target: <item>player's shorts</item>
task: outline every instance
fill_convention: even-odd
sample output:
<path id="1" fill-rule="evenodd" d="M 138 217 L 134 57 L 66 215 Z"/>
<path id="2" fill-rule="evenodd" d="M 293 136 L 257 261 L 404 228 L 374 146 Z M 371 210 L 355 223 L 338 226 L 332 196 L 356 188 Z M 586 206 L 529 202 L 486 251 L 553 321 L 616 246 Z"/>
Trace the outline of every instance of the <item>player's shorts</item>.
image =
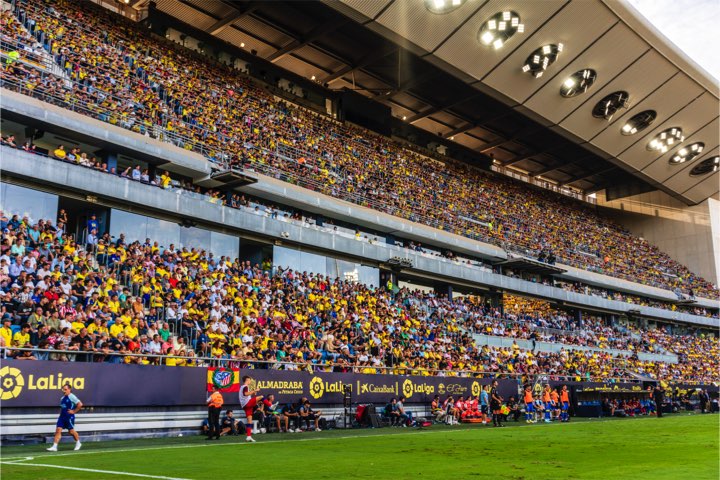
<path id="1" fill-rule="evenodd" d="M 562 402 L 562 410 L 568 410 L 569 408 L 569 402 Z"/>
<path id="2" fill-rule="evenodd" d="M 533 403 L 526 403 L 526 413 L 531 413 L 535 411 L 535 407 Z"/>
<path id="3" fill-rule="evenodd" d="M 75 415 L 60 415 L 56 423 L 56 427 L 69 430 L 73 430 L 75 427 Z"/>
<path id="4" fill-rule="evenodd" d="M 481 405 L 481 413 L 484 414 L 488 414 L 489 412 L 488 405 Z"/>
<path id="5" fill-rule="evenodd" d="M 554 408 L 554 406 L 552 402 L 545 402 L 544 406 L 545 410 L 553 410 Z"/>

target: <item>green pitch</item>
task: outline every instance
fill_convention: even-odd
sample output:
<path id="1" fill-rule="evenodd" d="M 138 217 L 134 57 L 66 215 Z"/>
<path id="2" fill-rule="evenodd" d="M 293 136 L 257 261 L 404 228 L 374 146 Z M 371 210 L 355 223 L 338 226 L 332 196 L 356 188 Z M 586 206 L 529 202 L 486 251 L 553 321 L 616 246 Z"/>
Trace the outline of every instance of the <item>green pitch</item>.
<path id="1" fill-rule="evenodd" d="M 718 415 L 675 415 L 660 419 L 653 418 L 575 421 L 569 424 L 531 425 L 509 423 L 509 428 L 497 429 L 482 426 L 434 427 L 424 430 L 386 428 L 374 430 L 334 431 L 315 433 L 257 435 L 257 444 L 244 444 L 244 437 L 234 437 L 208 442 L 201 437 L 86 443 L 80 452 L 72 452 L 72 444 L 62 443 L 60 452 L 52 454 L 44 450 L 45 446 L 7 447 L 1 451 L 2 480 L 115 479 L 203 479 L 218 480 L 240 478 L 269 480 L 274 479 L 456 479 L 479 478 L 512 479 L 713 479 L 719 479 Z"/>

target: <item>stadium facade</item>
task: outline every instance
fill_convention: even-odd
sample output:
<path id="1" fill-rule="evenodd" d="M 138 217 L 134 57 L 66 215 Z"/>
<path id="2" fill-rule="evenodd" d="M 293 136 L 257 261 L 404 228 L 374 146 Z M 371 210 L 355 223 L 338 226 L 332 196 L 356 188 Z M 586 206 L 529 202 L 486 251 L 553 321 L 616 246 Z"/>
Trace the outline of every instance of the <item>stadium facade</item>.
<path id="1" fill-rule="evenodd" d="M 95 216 L 102 231 L 127 240 L 209 250 L 216 255 L 336 277 L 378 288 L 418 288 L 450 296 L 467 295 L 502 312 L 505 298 L 519 296 L 543 302 L 579 321 L 587 316 L 600 317 L 613 324 L 633 323 L 647 329 L 671 324 L 673 331 L 718 335 L 717 287 L 720 264 L 720 209 L 718 205 L 718 125 L 716 84 L 621 2 L 541 2 L 517 8 L 524 28 L 489 50 L 477 37 L 480 26 L 494 15 L 492 2 L 311 2 L 280 6 L 259 2 L 143 1 L 100 3 L 136 23 L 134 28 L 149 30 L 160 51 L 172 42 L 194 51 L 193 58 L 231 65 L 278 100 L 302 106 L 326 118 L 342 119 L 387 136 L 431 162 L 459 162 L 532 191 L 548 191 L 612 218 L 638 237 L 645 238 L 715 287 L 699 292 L 641 281 L 538 257 L 538 251 L 461 235 L 423 222 L 392 215 L 368 202 L 349 201 L 271 169 L 227 161 L 248 145 L 208 148 L 157 124 L 142 133 L 72 98 L 82 86 L 51 50 L 12 56 L 23 48 L 3 38 L 2 136 L 33 143 L 33 151 L 2 144 L 2 212 L 32 219 L 56 218 L 62 209 L 78 242 L 88 240 L 90 214 Z M 137 420 L 117 423 L 118 412 L 110 403 L 96 410 L 97 431 L 133 430 L 141 433 L 187 428 L 199 419 L 194 396 L 164 416 L 175 420 L 142 419 L 131 409 L 120 412 Z M 28 430 L 25 413 L 46 414 L 50 405 L 41 398 L 34 408 L 3 409 L 4 435 L 35 435 L 47 430 L 44 417 Z M 655 136 L 677 124 L 685 130 L 682 146 L 703 143 L 702 152 L 672 164 L 679 150 L 646 153 Z M 538 83 L 523 71 L 523 62 L 534 49 L 552 41 L 565 46 Z M 67 96 L 58 97 L 28 88 L 11 70 L 18 65 L 38 76 L 66 83 Z M 612 119 L 593 119 L 590 110 L 616 88 L 629 90 L 632 98 Z M 583 92 L 562 98 L 558 87 L 573 72 L 593 66 L 598 76 Z M 53 157 L 58 144 L 90 153 L 106 165 L 104 171 Z M 29 33 L 37 2 L 2 3 Z M 620 131 L 650 105 L 655 113 L 652 125 L 635 138 Z M 268 154 L 271 162 L 305 162 L 308 151 L 278 146 Z M 165 173 L 174 180 L 169 189 L 118 173 L 138 166 L 153 178 Z M 207 191 L 246 195 L 250 202 L 237 209 L 225 204 Z M 670 352 L 638 353 L 641 360 L 675 363 L 678 356 Z M 506 338 L 475 333 L 476 341 L 491 346 L 508 346 Z M 447 13 L 426 8 L 426 4 L 459 5 Z M 336 395 L 342 379 L 319 381 Z M 70 373 L 63 374 L 91 384 L 93 373 Z M 37 382 L 26 384 L 25 392 L 44 393 Z M 676 283 L 677 274 L 667 270 L 668 283 Z M 473 389 L 472 381 L 463 380 L 458 388 Z M 305 7 L 315 15 L 294 16 Z M 699 165 L 710 165 L 706 172 L 693 173 Z M 549 343 L 540 347 L 552 351 L 559 346 Z M 326 402 L 339 408 L 335 395 Z M 290 32 L 295 17 L 299 31 Z"/>

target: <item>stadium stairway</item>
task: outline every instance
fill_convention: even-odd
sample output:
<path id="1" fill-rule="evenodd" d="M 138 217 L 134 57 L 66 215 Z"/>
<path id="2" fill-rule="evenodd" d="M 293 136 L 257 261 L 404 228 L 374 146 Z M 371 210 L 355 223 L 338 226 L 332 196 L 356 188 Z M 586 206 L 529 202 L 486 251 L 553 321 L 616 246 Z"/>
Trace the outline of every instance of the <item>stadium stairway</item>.
<path id="1" fill-rule="evenodd" d="M 30 60 L 34 65 L 48 72 L 69 82 L 70 78 L 62 67 L 56 63 L 52 54 L 43 48 L 34 55 L 32 60 Z M 4 0 L 2 2 L 2 11 L 10 11 L 14 13 L 13 15 L 22 29 L 30 36 L 36 39 L 38 43 L 42 43 L 39 38 L 31 33 L 28 29 L 24 19 L 15 14 L 12 3 Z M 70 87 L 70 82 L 66 85 Z"/>

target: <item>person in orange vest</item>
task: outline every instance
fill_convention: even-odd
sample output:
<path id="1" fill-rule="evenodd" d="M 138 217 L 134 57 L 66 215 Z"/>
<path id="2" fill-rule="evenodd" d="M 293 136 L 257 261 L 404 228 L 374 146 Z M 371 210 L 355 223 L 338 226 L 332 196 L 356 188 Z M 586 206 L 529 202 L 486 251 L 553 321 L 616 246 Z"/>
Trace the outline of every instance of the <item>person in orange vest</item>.
<path id="1" fill-rule="evenodd" d="M 545 385 L 543 393 L 542 398 L 544 409 L 544 423 L 550 423 L 551 421 L 552 404 L 551 401 L 551 390 L 549 385 Z"/>
<path id="2" fill-rule="evenodd" d="M 567 385 L 563 385 L 560 395 L 561 409 L 561 422 L 569 422 L 569 394 Z"/>
<path id="3" fill-rule="evenodd" d="M 534 405 L 534 401 L 532 391 L 532 385 L 529 384 L 524 387 L 524 397 L 525 409 L 526 423 L 535 423 L 534 418 L 533 420 L 535 410 Z"/>
<path id="4" fill-rule="evenodd" d="M 207 398 L 206 402 L 208 405 L 208 435 L 207 440 L 218 439 L 220 438 L 220 414 L 224 401 L 222 395 L 219 391 L 218 387 L 214 386 L 212 394 Z"/>
<path id="5" fill-rule="evenodd" d="M 552 388 L 550 394 L 551 398 L 551 402 L 553 410 L 552 414 L 555 420 L 561 419 L 560 418 L 560 412 L 559 395 L 556 389 Z"/>

